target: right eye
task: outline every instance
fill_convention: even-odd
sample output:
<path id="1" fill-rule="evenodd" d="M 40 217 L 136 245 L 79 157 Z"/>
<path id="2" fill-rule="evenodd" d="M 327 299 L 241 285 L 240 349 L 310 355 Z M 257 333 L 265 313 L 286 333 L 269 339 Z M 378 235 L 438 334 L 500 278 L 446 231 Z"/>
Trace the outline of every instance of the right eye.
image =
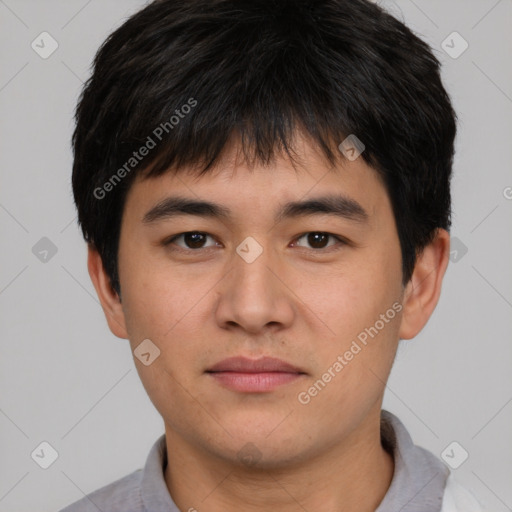
<path id="1" fill-rule="evenodd" d="M 180 250 L 189 251 L 194 251 L 215 246 L 216 242 L 214 242 L 214 245 L 207 246 L 203 245 L 209 236 L 213 241 L 214 239 L 208 234 L 203 232 L 195 231 L 191 231 L 178 234 L 165 241 L 162 245 L 169 246 L 176 245 Z M 180 239 L 181 244 L 176 242 Z M 175 248 L 169 247 L 173 250 Z"/>

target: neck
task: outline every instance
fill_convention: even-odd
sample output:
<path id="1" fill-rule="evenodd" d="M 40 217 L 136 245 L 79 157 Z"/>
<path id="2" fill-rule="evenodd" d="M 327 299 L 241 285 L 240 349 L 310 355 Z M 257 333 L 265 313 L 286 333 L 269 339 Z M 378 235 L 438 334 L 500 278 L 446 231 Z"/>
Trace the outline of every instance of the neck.
<path id="1" fill-rule="evenodd" d="M 170 493 L 178 508 L 185 511 L 232 512 L 246 511 L 289 512 L 301 509 L 328 512 L 374 512 L 384 497 L 391 483 L 394 470 L 393 457 L 382 447 L 380 437 L 380 408 L 378 414 L 374 414 L 341 442 L 334 446 L 327 452 L 285 468 L 259 469 L 239 466 L 213 456 L 188 442 L 166 426 L 166 436 L 168 464 L 165 470 L 165 480 Z"/>

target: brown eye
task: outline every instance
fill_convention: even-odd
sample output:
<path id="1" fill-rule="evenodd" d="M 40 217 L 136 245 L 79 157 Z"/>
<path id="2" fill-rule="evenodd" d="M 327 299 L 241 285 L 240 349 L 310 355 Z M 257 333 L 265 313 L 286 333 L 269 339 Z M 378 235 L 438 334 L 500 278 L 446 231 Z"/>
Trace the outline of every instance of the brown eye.
<path id="1" fill-rule="evenodd" d="M 307 237 L 308 243 L 314 248 L 324 248 L 328 242 L 329 238 L 329 236 L 324 233 L 311 233 L 307 235 Z"/>
<path id="2" fill-rule="evenodd" d="M 214 239 L 211 236 L 205 233 L 196 231 L 182 233 L 173 237 L 164 244 L 167 245 L 175 245 L 184 250 L 189 249 L 201 249 L 210 247 L 213 245 L 205 245 L 208 238 Z"/>
<path id="3" fill-rule="evenodd" d="M 183 237 L 184 241 L 188 248 L 196 249 L 202 247 L 205 241 L 206 237 L 203 233 L 194 232 L 184 233 Z"/>
<path id="4" fill-rule="evenodd" d="M 315 249 L 324 249 L 333 245 L 335 245 L 336 239 L 338 242 L 342 242 L 342 240 L 335 236 L 329 233 L 323 232 L 310 232 L 303 235 L 297 239 L 297 241 L 305 239 L 310 248 Z M 331 238 L 331 240 L 335 243 L 328 245 Z M 303 246 L 304 244 L 298 243 L 299 246 Z"/>

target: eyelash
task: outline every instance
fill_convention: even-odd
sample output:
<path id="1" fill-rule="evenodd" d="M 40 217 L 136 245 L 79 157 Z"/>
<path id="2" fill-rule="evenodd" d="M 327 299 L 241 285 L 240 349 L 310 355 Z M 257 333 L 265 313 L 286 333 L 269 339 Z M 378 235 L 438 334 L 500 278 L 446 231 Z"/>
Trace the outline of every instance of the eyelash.
<path id="1" fill-rule="evenodd" d="M 200 234 L 214 239 L 214 237 L 206 232 L 196 231 L 190 231 L 186 232 L 182 232 L 167 239 L 161 244 L 175 251 L 189 253 L 203 251 L 207 251 L 210 249 L 215 249 L 215 247 L 202 247 L 195 249 L 189 248 L 185 248 L 178 246 L 171 247 L 177 239 L 188 234 Z M 330 250 L 338 250 L 342 247 L 350 244 L 344 239 L 338 236 L 328 232 L 318 231 L 309 231 L 300 235 L 294 239 L 294 242 L 310 234 L 319 234 L 326 235 L 332 239 L 334 239 L 338 242 L 338 246 L 334 245 L 328 246 L 324 248 L 317 249 L 298 246 L 304 249 L 309 250 L 315 253 L 327 253 L 332 251 Z"/>

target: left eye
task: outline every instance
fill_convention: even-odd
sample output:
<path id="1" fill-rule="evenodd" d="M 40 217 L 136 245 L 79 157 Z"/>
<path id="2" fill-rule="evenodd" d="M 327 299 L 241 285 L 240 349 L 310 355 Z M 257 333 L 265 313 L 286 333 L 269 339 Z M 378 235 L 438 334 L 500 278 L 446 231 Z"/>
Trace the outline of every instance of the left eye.
<path id="1" fill-rule="evenodd" d="M 323 249 L 331 246 L 336 244 L 328 244 L 329 239 L 343 243 L 343 241 L 338 237 L 329 233 L 321 232 L 310 232 L 303 235 L 296 240 L 298 241 L 304 239 L 308 242 L 313 249 Z M 300 242 L 298 245 L 301 246 Z"/>

